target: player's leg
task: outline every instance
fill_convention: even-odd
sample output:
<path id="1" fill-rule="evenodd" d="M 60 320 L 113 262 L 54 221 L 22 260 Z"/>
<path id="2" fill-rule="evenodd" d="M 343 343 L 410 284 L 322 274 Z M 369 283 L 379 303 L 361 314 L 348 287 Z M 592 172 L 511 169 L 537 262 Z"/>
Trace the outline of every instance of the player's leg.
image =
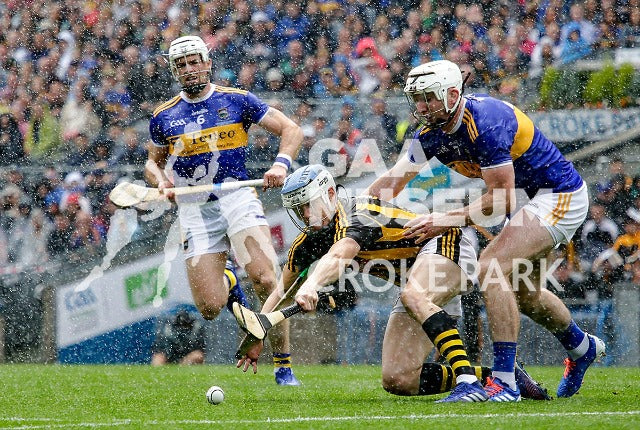
<path id="1" fill-rule="evenodd" d="M 467 356 L 465 348 L 457 328 L 457 320 L 441 308 L 460 292 L 462 284 L 466 285 L 467 279 L 461 268 L 449 258 L 434 253 L 422 252 L 418 257 L 413 266 L 406 285 L 401 292 L 402 303 L 407 311 L 421 326 L 423 330 L 441 355 L 446 358 L 454 372 L 456 380 L 456 390 L 442 401 L 459 401 L 468 402 L 483 401 L 487 399 L 483 389 Z M 430 242 L 435 243 L 441 239 L 435 238 Z"/>
<path id="2" fill-rule="evenodd" d="M 204 204 L 184 204 L 179 207 L 179 217 L 183 240 L 183 249 L 189 283 L 195 304 L 204 318 L 210 320 L 215 318 L 226 304 L 229 295 L 227 282 L 225 278 L 225 265 L 229 248 L 228 240 L 225 236 L 226 221 L 221 215 L 219 202 L 209 202 Z"/>
<path id="3" fill-rule="evenodd" d="M 535 289 L 519 289 L 518 298 L 524 313 L 552 332 L 567 351 L 568 357 L 565 361 L 566 368 L 557 391 L 558 397 L 569 397 L 576 393 L 581 386 L 585 372 L 594 361 L 605 353 L 605 343 L 597 337 L 586 333 L 572 320 L 570 312 L 561 300 L 551 292 L 542 288 L 539 281 L 533 283 Z M 522 209 L 531 217 L 525 218 L 525 228 L 531 228 L 541 239 L 545 235 L 542 231 L 546 230 L 546 236 L 551 243 L 545 250 L 549 250 L 557 244 L 569 242 L 586 217 L 588 209 L 588 193 L 585 185 L 574 193 L 554 193 L 537 196 Z M 534 276 L 539 274 L 534 269 Z"/>
<path id="4" fill-rule="evenodd" d="M 268 297 L 277 286 L 277 278 L 280 272 L 277 262 L 277 257 L 272 242 L 270 231 L 265 219 L 261 203 L 255 196 L 254 191 L 242 189 L 233 194 L 233 199 L 225 198 L 223 204 L 225 216 L 230 225 L 227 231 L 237 262 L 244 269 L 252 283 L 255 291 L 262 304 Z M 289 324 L 288 320 L 272 328 L 268 334 L 273 352 L 273 359 L 277 383 L 283 385 L 299 385 L 299 382 L 292 373 L 289 340 Z"/>
<path id="5" fill-rule="evenodd" d="M 387 326 L 383 342 L 382 359 L 382 383 L 385 390 L 393 394 L 409 396 L 438 394 L 450 391 L 456 385 L 456 379 L 452 367 L 436 363 L 423 363 L 433 348 L 433 345 L 418 322 L 407 314 L 402 305 L 399 301 L 392 310 Z M 490 373 L 490 369 L 474 365 L 474 369 L 479 379 L 484 379 Z"/>
<path id="6" fill-rule="evenodd" d="M 211 254 L 197 255 L 186 260 L 187 273 L 191 290 L 195 305 L 205 319 L 210 320 L 214 319 L 227 304 L 228 294 L 228 288 L 224 281 L 224 273 L 227 256 L 227 252 L 220 252 Z"/>
<path id="7" fill-rule="evenodd" d="M 533 215 L 524 210 L 520 210 L 487 247 L 481 254 L 479 260 L 479 274 L 480 288 L 483 293 L 493 344 L 494 359 L 493 370 L 494 383 L 488 389 L 497 401 L 516 401 L 520 398 L 514 374 L 517 342 L 520 325 L 520 316 L 511 281 L 514 259 L 532 260 L 544 254 L 554 243 L 546 230 Z"/>

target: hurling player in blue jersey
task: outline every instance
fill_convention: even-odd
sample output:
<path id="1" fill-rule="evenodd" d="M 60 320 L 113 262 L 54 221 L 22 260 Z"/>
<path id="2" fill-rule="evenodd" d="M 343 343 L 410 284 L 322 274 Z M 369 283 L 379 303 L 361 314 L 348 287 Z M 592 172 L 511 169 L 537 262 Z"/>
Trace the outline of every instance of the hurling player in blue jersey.
<path id="1" fill-rule="evenodd" d="M 172 75 L 183 89 L 179 94 L 156 108 L 150 121 L 151 144 L 145 170 L 146 181 L 155 186 L 171 200 L 177 202 L 189 282 L 195 303 L 205 319 L 214 319 L 227 302 L 229 291 L 224 279 L 225 262 L 231 247 L 240 266 L 245 269 L 260 299 L 264 301 L 276 287 L 278 271 L 277 260 L 262 205 L 253 188 L 244 188 L 220 194 L 204 194 L 191 199 L 176 197 L 172 187 L 249 180 L 246 165 L 249 126 L 256 124 L 281 138 L 280 152 L 264 176 L 264 189 L 281 186 L 302 142 L 303 136 L 301 129 L 279 110 L 270 107 L 251 93 L 243 90 L 214 85 L 210 81 L 212 64 L 206 44 L 198 36 L 183 36 L 171 42 L 167 56 Z M 270 334 L 277 383 L 283 385 L 299 385 L 290 368 L 288 327 L 286 325 Z"/>
<path id="2" fill-rule="evenodd" d="M 566 369 L 557 391 L 558 397 L 570 397 L 580 389 L 586 369 L 595 359 L 604 354 L 605 344 L 598 338 L 584 332 L 575 324 L 568 309 L 558 297 L 540 286 L 540 262 L 552 248 L 569 242 L 587 215 L 589 198 L 586 186 L 574 167 L 519 109 L 507 103 L 485 95 L 462 96 L 463 79 L 459 67 L 446 59 L 420 65 L 409 72 L 404 91 L 415 115 L 423 125 L 416 132 L 407 154 L 399 159 L 395 166 L 371 185 L 368 193 L 387 199 L 396 196 L 431 158 L 436 158 L 444 164 L 467 177 L 482 178 L 486 187 L 483 195 L 462 208 L 442 213 L 434 212 L 409 221 L 406 235 L 420 243 L 445 231 L 452 226 L 463 226 L 478 223 L 491 215 L 512 215 L 501 231 L 480 255 L 478 276 L 484 295 L 494 346 L 493 381 L 485 388 L 491 401 L 517 401 L 521 398 L 513 373 L 520 322 L 518 304 L 521 311 L 553 333 L 567 350 Z M 535 263 L 526 284 L 512 282 L 514 261 Z M 530 200 L 516 212 L 515 189 L 523 189 Z M 513 280 L 521 281 L 524 276 L 513 276 Z"/>

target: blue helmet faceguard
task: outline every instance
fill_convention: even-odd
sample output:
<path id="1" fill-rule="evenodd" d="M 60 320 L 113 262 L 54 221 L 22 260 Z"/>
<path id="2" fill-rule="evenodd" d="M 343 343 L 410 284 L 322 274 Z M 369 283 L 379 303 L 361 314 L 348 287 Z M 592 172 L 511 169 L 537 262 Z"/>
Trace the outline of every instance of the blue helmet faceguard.
<path id="1" fill-rule="evenodd" d="M 329 197 L 329 189 L 336 189 L 335 182 L 330 172 L 321 165 L 310 165 L 299 168 L 287 177 L 281 191 L 282 202 L 294 224 L 301 230 L 304 230 L 307 226 L 304 221 L 303 214 L 303 207 L 319 197 L 329 210 L 335 209 Z M 292 211 L 295 215 L 295 217 L 291 215 Z"/>

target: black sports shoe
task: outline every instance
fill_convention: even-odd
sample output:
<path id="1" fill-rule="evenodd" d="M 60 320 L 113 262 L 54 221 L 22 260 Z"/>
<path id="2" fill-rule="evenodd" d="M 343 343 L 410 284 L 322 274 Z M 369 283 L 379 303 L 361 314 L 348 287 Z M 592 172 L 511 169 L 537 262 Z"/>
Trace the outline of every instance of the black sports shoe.
<path id="1" fill-rule="evenodd" d="M 548 393 L 547 389 L 541 386 L 541 384 L 536 381 L 524 370 L 523 363 L 516 359 L 515 368 L 515 375 L 516 383 L 520 391 L 522 398 L 537 400 L 552 400 L 552 397 Z"/>

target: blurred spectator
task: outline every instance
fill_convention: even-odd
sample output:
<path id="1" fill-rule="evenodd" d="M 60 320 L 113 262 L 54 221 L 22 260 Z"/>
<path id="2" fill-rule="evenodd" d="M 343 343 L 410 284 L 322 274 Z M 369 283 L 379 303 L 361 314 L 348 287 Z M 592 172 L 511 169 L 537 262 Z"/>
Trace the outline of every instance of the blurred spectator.
<path id="1" fill-rule="evenodd" d="M 640 47 L 640 7 L 635 7 L 630 9 L 628 22 L 622 21 L 623 23 L 620 29 L 620 45 L 625 48 L 635 48 Z"/>
<path id="2" fill-rule="evenodd" d="M 14 116 L 10 113 L 2 113 L 0 116 L 0 164 L 5 165 L 16 164 L 21 162 L 25 154 L 24 151 L 24 140 Z"/>
<path id="3" fill-rule="evenodd" d="M 91 141 L 95 139 L 100 131 L 102 124 L 99 116 L 95 113 L 93 103 L 93 97 L 90 91 L 88 79 L 80 79 L 75 82 L 72 92 L 70 91 L 61 113 L 61 119 L 63 138 L 69 140 L 82 133 Z"/>
<path id="4" fill-rule="evenodd" d="M 264 174 L 270 167 L 270 163 L 264 163 L 265 160 L 273 160 L 277 156 L 278 150 L 278 145 L 274 144 L 270 134 L 265 131 L 256 129 L 256 131 L 252 133 L 252 139 L 249 152 L 248 153 L 248 160 L 253 164 L 263 162 L 259 167 L 251 168 L 249 173 L 250 177 L 262 177 Z"/>
<path id="5" fill-rule="evenodd" d="M 56 213 L 53 219 L 53 227 L 47 240 L 47 247 L 48 251 L 51 256 L 60 256 L 67 253 L 71 250 L 71 236 L 73 232 L 70 219 L 65 214 L 61 213 Z"/>
<path id="6" fill-rule="evenodd" d="M 47 218 L 41 209 L 36 208 L 32 210 L 29 219 L 29 223 L 24 232 L 24 239 L 25 245 L 20 248 L 16 259 L 16 263 L 24 267 L 36 265 L 41 265 L 45 263 L 49 260 L 48 242 L 49 236 L 53 228 L 51 223 Z"/>
<path id="7" fill-rule="evenodd" d="M 75 251 L 73 258 L 77 260 L 89 260 L 98 256 L 102 243 L 102 237 L 99 230 L 93 221 L 92 217 L 87 213 L 77 209 L 80 206 L 75 203 L 74 195 L 72 195 L 66 213 L 72 207 L 76 205 L 75 213 L 71 226 L 73 231 L 70 237 L 70 246 L 72 251 Z"/>
<path id="8" fill-rule="evenodd" d="M 614 351 L 619 340 L 617 333 L 617 323 L 615 320 L 614 297 L 616 284 L 620 282 L 624 279 L 624 273 L 623 269 L 624 259 L 616 252 L 614 248 L 610 248 L 599 255 L 594 262 L 592 269 L 593 279 L 590 284 L 597 290 L 598 299 L 594 306 L 594 310 L 597 314 L 596 335 L 607 343 L 609 352 L 603 361 L 604 365 L 610 365 L 615 355 Z"/>
<path id="9" fill-rule="evenodd" d="M 132 115 L 136 118 L 149 118 L 157 105 L 164 100 L 166 88 L 170 88 L 172 81 L 167 68 L 158 64 L 159 58 L 151 57 L 147 61 L 137 63 L 133 68 L 127 82 L 127 89 L 131 96 L 131 103 Z"/>
<path id="10" fill-rule="evenodd" d="M 65 163 L 76 168 L 84 170 L 85 169 L 91 169 L 96 161 L 96 158 L 88 136 L 84 131 L 83 131 L 69 137 L 69 141 L 65 143 L 65 153 L 67 154 L 64 158 Z"/>
<path id="11" fill-rule="evenodd" d="M 167 364 L 182 364 L 186 365 L 199 364 L 203 364 L 205 357 L 205 327 L 199 319 L 185 308 L 180 308 L 174 316 L 166 320 L 159 320 L 156 330 L 156 337 L 152 349 L 151 365 L 155 366 L 159 366 Z"/>
<path id="12" fill-rule="evenodd" d="M 540 76 L 545 68 L 554 65 L 560 57 L 562 51 L 562 47 L 560 43 L 560 30 L 558 24 L 552 23 L 546 28 L 547 34 L 541 38 L 534 48 L 531 55 L 531 59 L 529 67 L 529 75 L 532 77 L 536 77 Z"/>
<path id="13" fill-rule="evenodd" d="M 285 90 L 284 83 L 284 77 L 282 73 L 279 69 L 274 67 L 267 70 L 265 77 L 266 85 L 267 85 L 266 90 L 270 92 L 280 92 Z"/>
<path id="14" fill-rule="evenodd" d="M 122 141 L 121 143 L 117 144 L 112 157 L 109 161 L 109 166 L 136 165 L 140 166 L 144 164 L 147 158 L 147 153 L 146 149 L 142 144 L 135 129 L 131 127 L 128 127 L 123 130 Z"/>
<path id="15" fill-rule="evenodd" d="M 60 149 L 62 142 L 60 115 L 60 109 L 51 109 L 44 98 L 40 96 L 31 106 L 31 116 L 25 141 L 25 150 L 32 159 L 43 161 L 47 159 L 56 158 Z"/>
<path id="16" fill-rule="evenodd" d="M 618 227 L 606 214 L 605 207 L 597 203 L 592 203 L 589 209 L 589 218 L 583 226 L 581 234 L 581 247 L 580 256 L 587 264 L 584 268 L 589 268 L 597 256 L 606 249 L 612 246 L 619 233 Z"/>
<path id="17" fill-rule="evenodd" d="M 578 33 L 583 42 L 586 46 L 590 46 L 597 41 L 597 29 L 595 25 L 584 18 L 584 7 L 581 2 L 574 2 L 570 8 L 570 20 L 561 27 L 561 39 L 564 41 L 570 39 L 570 35 L 577 30 Z"/>
<path id="18" fill-rule="evenodd" d="M 567 30 L 567 37 L 563 39 L 562 48 L 559 60 L 561 64 L 567 64 L 572 63 L 587 56 L 592 53 L 592 48 L 585 38 L 581 34 L 581 27 L 577 24 L 568 24 L 567 27 L 562 28 Z"/>
<path id="19" fill-rule="evenodd" d="M 309 21 L 306 15 L 302 14 L 299 5 L 294 2 L 287 2 L 284 7 L 285 14 L 281 19 L 277 20 L 275 30 L 274 32 L 277 42 L 278 49 L 283 49 L 289 46 L 292 41 L 304 42 L 309 28 Z"/>

